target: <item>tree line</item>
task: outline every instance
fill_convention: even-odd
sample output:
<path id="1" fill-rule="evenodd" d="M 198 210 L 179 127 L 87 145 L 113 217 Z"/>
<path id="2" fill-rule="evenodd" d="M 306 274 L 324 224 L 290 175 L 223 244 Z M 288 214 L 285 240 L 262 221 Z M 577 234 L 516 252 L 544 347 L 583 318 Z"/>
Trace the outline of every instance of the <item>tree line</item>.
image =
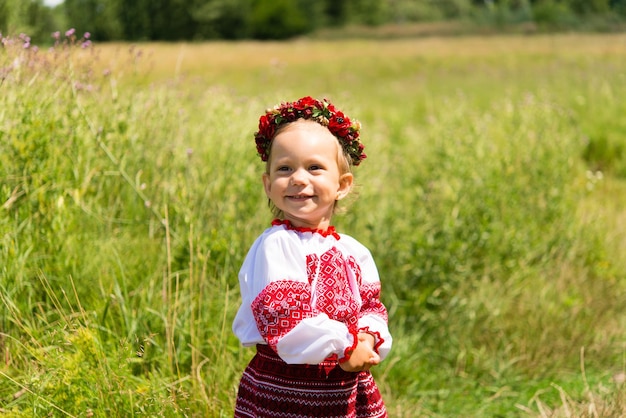
<path id="1" fill-rule="evenodd" d="M 349 25 L 373 26 L 393 23 L 397 24 L 454 20 L 461 20 L 478 24 L 502 26 L 530 23 L 549 30 L 562 28 L 608 30 L 618 27 L 626 20 L 626 0 L 315 0 L 137 0 L 130 2 L 123 0 L 67 0 L 53 8 L 46 6 L 42 0 L 0 0 L 0 33 L 7 34 L 27 33 L 35 42 L 50 42 L 50 33 L 73 27 L 80 33 L 89 31 L 95 41 L 185 41 L 219 39 L 285 39 L 309 33 L 319 29 Z"/>

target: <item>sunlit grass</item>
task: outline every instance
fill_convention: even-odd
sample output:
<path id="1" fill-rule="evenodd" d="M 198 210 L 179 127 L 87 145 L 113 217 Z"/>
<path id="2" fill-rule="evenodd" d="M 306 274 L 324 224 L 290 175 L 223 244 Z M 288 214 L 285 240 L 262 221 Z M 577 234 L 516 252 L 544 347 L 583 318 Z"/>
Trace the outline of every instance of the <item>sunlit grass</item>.
<path id="1" fill-rule="evenodd" d="M 287 43 L 113 44 L 55 53 L 4 49 L 0 64 L 7 69 L 18 55 L 26 64 L 5 73 L 0 104 L 0 411 L 6 416 L 231 416 L 238 379 L 253 350 L 242 349 L 229 328 L 239 301 L 236 275 L 248 247 L 271 219 L 260 184 L 262 165 L 254 153 L 252 138 L 258 116 L 267 106 L 304 95 L 325 96 L 361 122 L 368 160 L 356 171 L 358 196 L 335 224 L 370 247 L 379 266 L 395 344 L 390 358 L 374 371 L 392 416 L 623 416 L 624 333 L 626 222 L 622 117 L 623 113 L 625 36 L 510 36 L 331 41 L 303 39 Z"/>

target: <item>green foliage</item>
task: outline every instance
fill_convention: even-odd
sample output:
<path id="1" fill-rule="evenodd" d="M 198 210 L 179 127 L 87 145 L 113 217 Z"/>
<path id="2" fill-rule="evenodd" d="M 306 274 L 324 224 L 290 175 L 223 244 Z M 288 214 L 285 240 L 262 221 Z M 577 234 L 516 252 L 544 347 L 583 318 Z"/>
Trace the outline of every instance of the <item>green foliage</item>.
<path id="1" fill-rule="evenodd" d="M 622 176 L 626 176 L 624 160 L 626 159 L 625 155 L 624 145 L 620 140 L 624 132 L 616 131 L 617 132 L 601 130 L 605 132 L 598 132 L 595 137 L 588 142 L 583 155 L 586 161 L 593 167 L 598 170 L 615 172 Z"/>
<path id="2" fill-rule="evenodd" d="M 616 95 L 614 87 L 599 78 L 592 81 L 592 88 L 598 88 L 598 95 L 603 99 L 586 100 L 582 97 L 577 97 L 577 107 L 580 114 L 585 113 L 590 115 L 582 121 L 580 128 L 585 138 L 585 145 L 583 156 L 590 169 L 594 171 L 598 170 L 612 174 L 622 178 L 626 178 L 626 145 L 623 140 L 626 135 L 626 125 L 621 117 L 626 108 Z M 612 106 L 605 106 L 609 102 Z"/>
<path id="3" fill-rule="evenodd" d="M 580 30 L 604 32 L 623 29 L 626 4 L 623 0 L 502 0 L 479 1 L 475 0 L 325 0 L 312 2 L 303 0 L 288 1 L 250 0 L 162 0 L 158 2 L 146 0 L 127 2 L 120 0 L 66 0 L 54 9 L 44 6 L 41 0 L 5 0 L 0 5 L 0 33 L 27 33 L 38 43 L 50 43 L 49 33 L 74 27 L 81 33 L 90 32 L 97 41 L 125 40 L 130 41 L 169 41 L 215 39 L 287 39 L 327 28 L 384 26 L 389 24 L 426 23 L 445 20 L 460 27 L 465 31 L 503 30 L 544 31 Z M 436 29 L 426 25 L 430 32 Z"/>
<path id="4" fill-rule="evenodd" d="M 296 2 L 288 0 L 256 0 L 253 5 L 250 22 L 252 36 L 259 39 L 285 39 L 306 33 L 309 29 L 306 16 L 298 6 Z"/>
<path id="5" fill-rule="evenodd" d="M 43 5 L 41 0 L 3 0 L 0 4 L 0 35 L 26 33 L 31 37 L 33 42 L 39 43 L 48 41 L 50 34 L 54 28 L 54 18 L 51 10 Z"/>
<path id="6" fill-rule="evenodd" d="M 484 24 L 497 26 L 503 28 L 508 26 L 531 21 L 537 22 L 537 20 L 533 20 L 533 12 L 537 6 L 531 6 L 530 2 L 526 0 L 518 1 L 510 1 L 506 0 L 497 2 L 488 2 L 486 8 L 475 10 L 473 15 L 475 20 Z"/>
<path id="7" fill-rule="evenodd" d="M 529 47 L 526 38 L 456 39 L 452 42 L 374 41 L 186 45 L 204 66 L 181 68 L 176 77 L 152 78 L 138 70 L 147 54 L 130 47 L 128 58 L 118 51 L 113 60 L 129 64 L 104 72 L 106 49 L 82 49 L 71 36 L 45 54 L 15 43 L 5 50 L 0 67 L 5 68 L 0 97 L 0 319 L 0 413 L 9 416 L 231 416 L 238 378 L 253 351 L 242 348 L 229 329 L 239 302 L 237 273 L 247 249 L 271 218 L 260 183 L 261 164 L 254 152 L 252 136 L 259 113 L 273 103 L 307 94 L 326 96 L 362 123 L 368 159 L 357 169 L 358 197 L 336 223 L 339 229 L 356 237 L 371 249 L 380 270 L 395 345 L 390 356 L 374 372 L 393 416 L 540 416 L 544 412 L 596 410 L 623 416 L 623 307 L 626 300 L 623 253 L 623 146 L 623 53 L 597 48 L 620 41 L 621 37 L 546 37 Z M 163 46 L 153 46 L 157 64 L 169 62 Z"/>
<path id="8" fill-rule="evenodd" d="M 116 1 L 86 0 L 64 0 L 63 5 L 67 21 L 71 22 L 72 26 L 81 33 L 86 32 L 92 33 L 95 39 L 104 41 L 120 39 L 123 30 L 120 26 L 120 22 L 118 18 L 120 4 Z M 164 26 L 163 30 L 168 29 Z"/>
<path id="9" fill-rule="evenodd" d="M 550 0 L 544 0 L 534 6 L 532 14 L 534 22 L 541 26 L 558 27 L 572 27 L 576 22 L 576 17 L 568 6 L 561 2 Z"/>
<path id="10" fill-rule="evenodd" d="M 228 325 L 235 304 L 231 300 L 235 266 L 245 249 L 223 239 L 239 224 L 231 207 L 213 198 L 216 193 L 225 194 L 227 187 L 247 178 L 232 179 L 219 173 L 228 169 L 229 146 L 208 155 L 184 142 L 192 137 L 197 145 L 205 134 L 194 121 L 189 127 L 184 120 L 189 110 L 179 94 L 162 89 L 129 95 L 118 93 L 114 74 L 95 76 L 91 52 L 83 49 L 57 50 L 38 62 L 40 55 L 17 45 L 10 53 L 29 65 L 14 68 L 3 82 L 0 171 L 2 198 L 2 254 L 0 319 L 3 352 L 19 365 L 6 374 L 11 380 L 27 392 L 3 408 L 22 416 L 40 415 L 42 411 L 63 410 L 73 415 L 124 416 L 128 411 L 155 416 L 173 416 L 188 408 L 211 415 L 230 404 L 229 393 L 214 391 L 215 387 L 231 387 L 241 366 L 240 351 L 223 347 L 237 347 Z M 204 109 L 222 121 L 234 110 L 208 93 L 199 99 Z M 218 290 L 223 295 L 200 308 L 199 302 Z M 189 401 L 189 391 L 202 391 L 203 395 Z M 199 175 L 205 161 L 213 161 L 211 168 Z M 251 201 L 232 202 L 242 210 Z M 206 210 L 190 212 L 199 202 Z M 224 122 L 213 125 L 226 133 Z M 139 349 L 146 351 L 139 359 L 134 352 Z M 144 141 L 154 137 L 160 146 Z M 72 319 L 78 314 L 82 319 L 78 325 Z M 189 382 L 180 373 L 195 376 Z M 44 330 L 54 330 L 48 339 Z M 205 372 L 213 377 L 204 382 Z M 230 218 L 233 224 L 221 227 Z M 194 403 L 207 401 L 200 408 Z M 216 215 L 206 220 L 205 213 Z"/>
<path id="11" fill-rule="evenodd" d="M 374 0 L 357 0 L 355 1 L 347 2 L 348 16 L 348 23 L 363 24 L 370 26 L 376 26 L 388 22 L 388 14 L 390 5 L 385 2 Z"/>
<path id="12" fill-rule="evenodd" d="M 214 0 L 205 3 L 193 12 L 192 16 L 198 23 L 199 28 L 196 37 L 211 38 L 242 39 L 250 36 L 250 10 L 253 3 L 249 0 L 240 0 L 236 1 L 228 0 Z"/>
<path id="13" fill-rule="evenodd" d="M 431 3 L 425 2 L 419 2 L 407 0 L 396 2 L 395 7 L 389 8 L 390 21 L 397 24 L 401 24 L 409 22 L 438 21 L 443 19 L 444 13 L 437 7 Z"/>
<path id="14" fill-rule="evenodd" d="M 568 3 L 570 8 L 576 13 L 583 15 L 598 13 L 608 13 L 611 9 L 611 0 L 570 0 Z"/>
<path id="15" fill-rule="evenodd" d="M 147 342 L 138 343 L 121 340 L 116 344 L 101 338 L 96 327 L 81 325 L 80 321 L 66 317 L 61 323 L 46 323 L 52 332 L 36 336 L 38 341 L 20 341 L 14 338 L 3 341 L 8 351 L 23 350 L 28 354 L 21 359 L 22 371 L 29 377 L 21 382 L 2 372 L 2 377 L 22 388 L 14 397 L 16 401 L 4 406 L 4 414 L 11 417 L 26 417 L 47 415 L 108 417 L 113 416 L 126 416 L 134 414 L 156 416 L 175 416 L 194 403 L 186 400 L 188 388 L 183 384 L 169 385 L 157 371 L 150 372 L 149 379 L 142 379 L 133 369 L 145 361 Z M 77 311 L 75 318 L 89 322 L 89 318 Z M 20 322 L 26 322 L 34 318 L 23 316 Z M 25 327 L 22 331 L 36 331 Z"/>

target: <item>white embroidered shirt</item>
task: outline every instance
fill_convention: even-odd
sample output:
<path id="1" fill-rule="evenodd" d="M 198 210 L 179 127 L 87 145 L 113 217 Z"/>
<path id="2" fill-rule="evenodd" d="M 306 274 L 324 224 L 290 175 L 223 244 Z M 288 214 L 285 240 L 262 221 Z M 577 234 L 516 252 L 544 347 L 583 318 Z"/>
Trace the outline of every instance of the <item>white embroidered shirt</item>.
<path id="1" fill-rule="evenodd" d="M 292 364 L 317 364 L 325 360 L 345 358 L 347 352 L 356 346 L 356 334 L 361 331 L 368 332 L 375 336 L 376 342 L 375 349 L 383 360 L 391 349 L 392 339 L 387 326 L 387 311 L 380 299 L 381 286 L 377 269 L 369 250 L 353 238 L 344 234 L 337 234 L 331 226 L 326 232 L 292 227 L 288 221 L 274 221 L 272 227 L 264 231 L 256 240 L 249 251 L 239 273 L 239 279 L 242 302 L 233 324 L 233 331 L 245 347 L 260 344 L 269 344 L 285 362 Z"/>

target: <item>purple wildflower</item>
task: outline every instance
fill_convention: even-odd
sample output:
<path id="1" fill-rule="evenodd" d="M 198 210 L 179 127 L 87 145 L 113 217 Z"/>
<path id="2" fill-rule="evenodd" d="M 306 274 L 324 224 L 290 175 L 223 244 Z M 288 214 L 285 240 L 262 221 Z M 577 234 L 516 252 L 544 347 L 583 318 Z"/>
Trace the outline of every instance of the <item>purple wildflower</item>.
<path id="1" fill-rule="evenodd" d="M 76 29 L 72 28 L 70 29 L 65 32 L 65 36 L 68 37 L 70 37 L 75 34 L 75 30 Z"/>
<path id="2" fill-rule="evenodd" d="M 80 82 L 76 82 L 75 81 L 74 86 L 77 91 L 86 91 L 90 92 L 93 91 L 93 85 L 91 84 L 84 84 Z"/>
<path id="3" fill-rule="evenodd" d="M 83 35 L 84 39 L 90 39 L 91 34 L 89 33 L 91 32 L 85 32 L 84 37 Z"/>
<path id="4" fill-rule="evenodd" d="M 60 31 L 57 31 L 52 33 L 52 37 L 57 40 L 61 39 L 60 38 Z"/>

